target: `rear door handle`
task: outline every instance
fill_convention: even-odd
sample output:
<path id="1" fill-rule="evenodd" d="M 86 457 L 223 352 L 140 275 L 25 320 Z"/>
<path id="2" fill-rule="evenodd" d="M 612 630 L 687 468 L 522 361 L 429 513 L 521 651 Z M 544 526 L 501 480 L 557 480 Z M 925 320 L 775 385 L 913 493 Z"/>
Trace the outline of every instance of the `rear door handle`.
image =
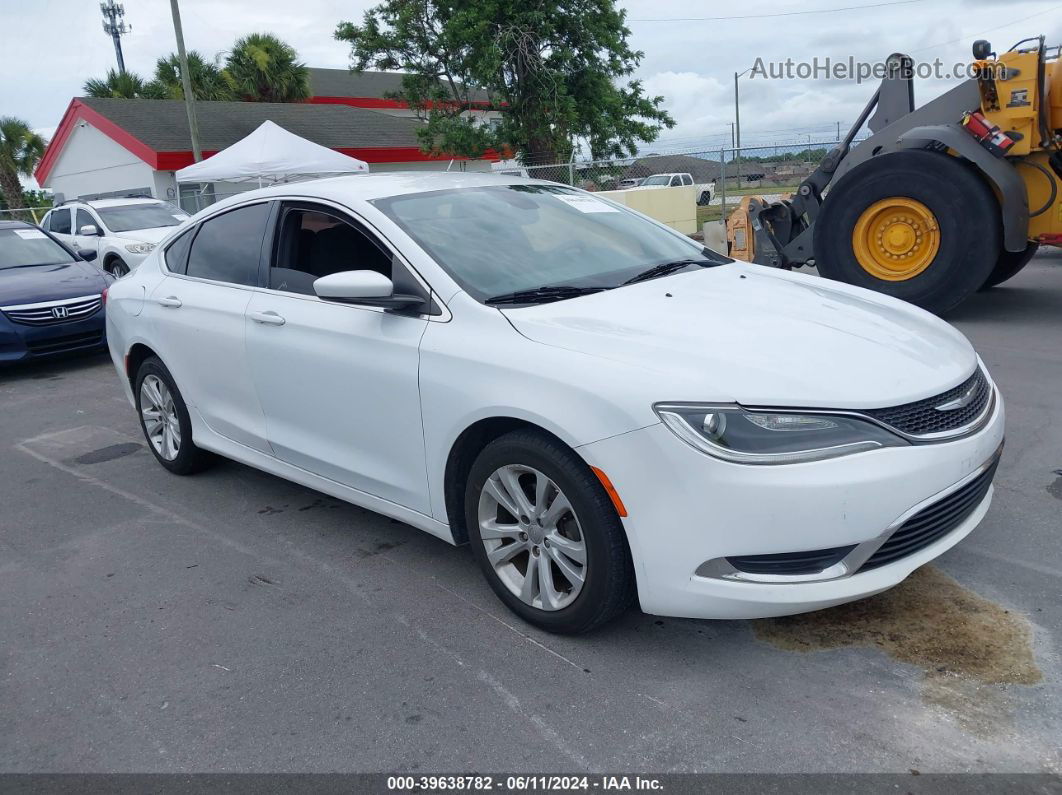
<path id="1" fill-rule="evenodd" d="M 182 306 L 182 301 L 175 296 L 169 296 L 157 299 L 158 304 L 164 307 L 178 308 Z"/>
<path id="2" fill-rule="evenodd" d="M 251 319 L 257 323 L 271 325 L 280 326 L 285 324 L 285 319 L 274 311 L 266 311 L 264 312 L 254 312 L 250 313 Z"/>

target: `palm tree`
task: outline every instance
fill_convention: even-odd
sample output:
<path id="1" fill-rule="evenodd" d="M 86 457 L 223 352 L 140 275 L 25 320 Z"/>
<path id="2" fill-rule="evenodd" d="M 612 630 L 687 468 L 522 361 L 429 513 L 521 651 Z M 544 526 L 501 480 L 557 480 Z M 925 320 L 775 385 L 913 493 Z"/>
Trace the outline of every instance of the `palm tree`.
<path id="1" fill-rule="evenodd" d="M 84 84 L 83 89 L 88 96 L 99 98 L 123 98 L 130 99 L 143 97 L 145 90 L 145 81 L 134 73 L 109 69 L 105 79 L 90 79 Z"/>
<path id="2" fill-rule="evenodd" d="M 46 145 L 44 138 L 32 130 L 26 122 L 13 117 L 0 117 L 0 185 L 8 208 L 19 208 L 23 206 L 20 176 L 29 177 L 43 155 Z"/>
<path id="3" fill-rule="evenodd" d="M 187 53 L 189 75 L 194 96 L 197 100 L 212 101 L 234 100 L 235 95 L 226 75 L 216 62 L 208 60 L 197 51 L 192 50 Z M 179 59 L 175 52 L 157 61 L 154 79 L 144 88 L 147 94 L 154 97 L 180 100 L 184 98 Z"/>
<path id="4" fill-rule="evenodd" d="M 310 98 L 309 69 L 298 60 L 297 52 L 292 47 L 271 34 L 251 34 L 236 41 L 226 61 L 226 71 L 237 96 L 250 101 L 273 102 L 294 102 Z"/>

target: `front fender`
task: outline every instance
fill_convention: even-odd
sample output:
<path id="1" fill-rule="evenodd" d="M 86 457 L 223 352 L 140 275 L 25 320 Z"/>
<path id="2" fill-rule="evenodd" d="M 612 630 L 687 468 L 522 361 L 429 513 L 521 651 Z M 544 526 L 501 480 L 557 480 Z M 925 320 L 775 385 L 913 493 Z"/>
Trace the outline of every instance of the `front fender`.
<path id="1" fill-rule="evenodd" d="M 901 134 L 897 140 L 898 149 L 925 148 L 932 143 L 939 143 L 957 152 L 976 166 L 995 188 L 1001 204 L 1004 236 L 1004 246 L 1007 251 L 1018 252 L 1025 250 L 1028 244 L 1029 210 L 1025 184 L 1015 168 L 1003 158 L 995 157 L 956 124 L 917 126 Z"/>

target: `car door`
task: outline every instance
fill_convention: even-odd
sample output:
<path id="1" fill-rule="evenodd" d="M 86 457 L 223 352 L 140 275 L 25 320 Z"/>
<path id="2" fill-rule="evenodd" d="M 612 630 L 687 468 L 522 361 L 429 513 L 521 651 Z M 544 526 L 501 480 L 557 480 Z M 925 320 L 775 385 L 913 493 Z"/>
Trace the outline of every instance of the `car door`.
<path id="1" fill-rule="evenodd" d="M 74 213 L 74 222 L 72 230 L 73 236 L 73 245 L 76 249 L 88 251 L 99 252 L 100 233 L 102 229 L 99 221 L 85 208 L 75 208 Z M 85 235 L 80 232 L 86 226 L 96 227 L 97 233 L 92 235 Z"/>
<path id="2" fill-rule="evenodd" d="M 250 374 L 245 343 L 245 313 L 257 285 L 271 202 L 259 202 L 234 208 L 206 219 L 175 239 L 164 252 L 165 276 L 147 298 L 143 314 L 152 331 L 152 341 L 187 402 L 211 430 L 231 440 L 263 452 L 269 452 L 264 417 Z"/>
<path id="3" fill-rule="evenodd" d="M 270 445 L 278 459 L 353 488 L 424 513 L 429 512 L 418 384 L 419 344 L 428 322 L 425 317 L 321 300 L 313 293 L 313 280 L 330 273 L 352 270 L 376 270 L 392 278 L 403 293 L 423 288 L 390 249 L 347 213 L 332 206 L 313 203 L 285 203 L 277 214 L 275 240 L 263 288 L 255 291 L 248 308 L 247 333 L 248 360 L 264 413 Z"/>

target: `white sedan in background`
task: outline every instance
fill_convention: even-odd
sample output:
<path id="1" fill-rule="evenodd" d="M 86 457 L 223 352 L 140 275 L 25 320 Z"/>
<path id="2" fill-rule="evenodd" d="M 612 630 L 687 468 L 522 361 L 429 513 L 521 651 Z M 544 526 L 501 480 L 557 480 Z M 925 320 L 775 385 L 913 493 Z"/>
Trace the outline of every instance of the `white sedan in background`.
<path id="1" fill-rule="evenodd" d="M 762 617 L 826 608 L 887 589 L 965 537 L 986 515 L 1003 437 L 1003 402 L 968 340 L 949 325 L 912 305 L 850 286 L 732 261 L 643 216 L 570 187 L 520 178 L 465 174 L 383 174 L 279 186 L 236 196 L 202 212 L 108 291 L 107 335 L 114 362 L 157 461 L 177 475 L 195 472 L 213 452 L 406 522 L 452 543 L 468 543 L 497 597 L 526 620 L 550 631 L 580 633 L 619 615 L 634 599 L 648 613 L 705 618 Z"/>

